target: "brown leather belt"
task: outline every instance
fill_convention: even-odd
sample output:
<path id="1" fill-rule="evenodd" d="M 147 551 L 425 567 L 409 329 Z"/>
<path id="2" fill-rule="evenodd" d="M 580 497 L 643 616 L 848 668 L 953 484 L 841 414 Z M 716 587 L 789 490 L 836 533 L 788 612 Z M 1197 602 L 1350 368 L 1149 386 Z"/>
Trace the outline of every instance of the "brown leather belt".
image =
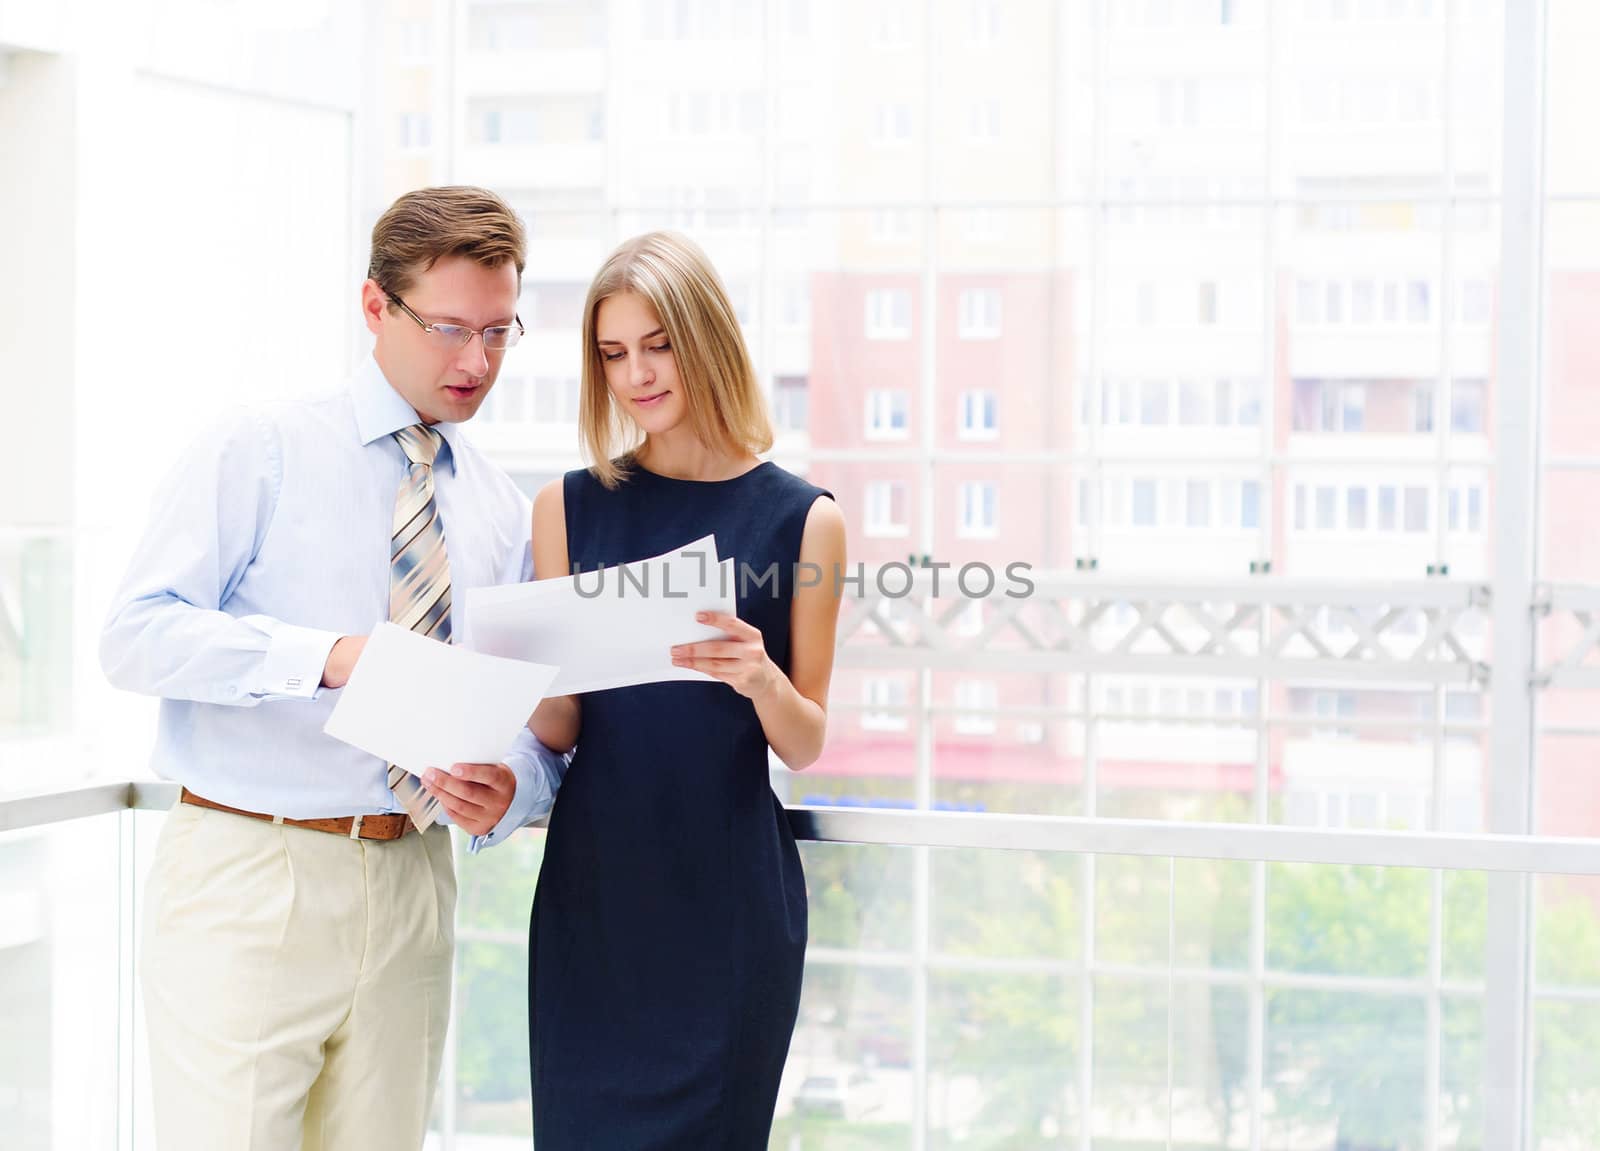
<path id="1" fill-rule="evenodd" d="M 182 788 L 180 792 L 180 802 L 249 818 L 354 838 L 386 841 L 398 839 L 416 827 L 406 813 L 379 814 L 350 817 L 337 817 L 310 819 L 289 819 L 233 808 L 208 800 Z"/>

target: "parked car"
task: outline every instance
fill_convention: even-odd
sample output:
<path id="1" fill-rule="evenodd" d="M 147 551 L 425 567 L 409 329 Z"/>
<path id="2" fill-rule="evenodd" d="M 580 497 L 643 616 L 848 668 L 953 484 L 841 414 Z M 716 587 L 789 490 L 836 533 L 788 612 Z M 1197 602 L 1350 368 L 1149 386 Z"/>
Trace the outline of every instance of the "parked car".
<path id="1" fill-rule="evenodd" d="M 794 1100 L 796 1112 L 803 1115 L 836 1117 L 850 1120 L 869 1115 L 883 1106 L 885 1094 L 882 1083 L 865 1071 L 840 1069 L 810 1075 L 802 1081 Z"/>

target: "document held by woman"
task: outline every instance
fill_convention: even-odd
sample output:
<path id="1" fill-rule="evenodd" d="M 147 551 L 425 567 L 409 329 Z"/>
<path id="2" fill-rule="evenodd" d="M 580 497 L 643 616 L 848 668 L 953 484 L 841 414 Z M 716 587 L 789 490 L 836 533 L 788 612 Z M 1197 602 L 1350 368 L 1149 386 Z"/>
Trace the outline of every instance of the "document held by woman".
<path id="1" fill-rule="evenodd" d="M 489 655 L 558 665 L 559 670 L 548 690 L 549 695 L 566 695 L 669 680 L 712 680 L 705 673 L 672 665 L 671 650 L 676 645 L 719 638 L 720 629 L 695 621 L 697 611 L 735 613 L 734 558 L 718 559 L 714 536 L 707 535 L 666 553 L 637 562 L 528 583 L 469 589 L 463 596 L 456 636 L 466 648 Z"/>

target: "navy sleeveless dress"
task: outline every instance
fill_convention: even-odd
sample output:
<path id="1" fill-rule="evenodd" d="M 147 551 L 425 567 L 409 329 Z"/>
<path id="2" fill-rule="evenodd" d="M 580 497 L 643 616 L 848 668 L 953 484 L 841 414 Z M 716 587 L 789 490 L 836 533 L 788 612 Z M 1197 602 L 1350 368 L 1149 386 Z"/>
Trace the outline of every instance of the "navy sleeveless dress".
<path id="1" fill-rule="evenodd" d="M 552 812 L 530 925 L 529 1024 L 535 1143 L 538 1151 L 684 1149 L 746 1151 L 767 1146 L 779 1082 L 797 1015 L 807 934 L 807 901 L 798 850 L 768 777 L 768 744 L 752 703 L 723 682 L 667 682 L 584 694 L 578 746 Z M 633 467 L 618 489 L 606 490 L 587 469 L 566 473 L 563 492 L 570 563 L 586 571 L 655 556 L 713 532 L 719 553 L 761 577 L 776 563 L 779 581 L 736 586 L 738 616 L 760 628 L 770 658 L 788 673 L 793 584 L 806 517 L 822 491 L 768 461 L 731 480 L 703 482 L 674 479 Z"/>

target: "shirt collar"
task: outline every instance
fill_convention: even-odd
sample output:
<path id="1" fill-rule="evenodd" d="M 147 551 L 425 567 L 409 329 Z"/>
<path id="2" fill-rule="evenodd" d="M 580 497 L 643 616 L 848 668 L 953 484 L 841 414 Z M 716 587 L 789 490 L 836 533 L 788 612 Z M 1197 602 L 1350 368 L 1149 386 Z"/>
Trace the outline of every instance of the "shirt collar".
<path id="1" fill-rule="evenodd" d="M 391 435 L 402 428 L 423 422 L 416 411 L 388 381 L 373 355 L 367 355 L 352 377 L 350 387 L 361 444 L 366 446 Z M 452 475 L 455 475 L 458 452 L 456 439 L 460 433 L 459 424 L 443 422 L 433 425 L 445 442 L 440 454 L 447 456 Z"/>

